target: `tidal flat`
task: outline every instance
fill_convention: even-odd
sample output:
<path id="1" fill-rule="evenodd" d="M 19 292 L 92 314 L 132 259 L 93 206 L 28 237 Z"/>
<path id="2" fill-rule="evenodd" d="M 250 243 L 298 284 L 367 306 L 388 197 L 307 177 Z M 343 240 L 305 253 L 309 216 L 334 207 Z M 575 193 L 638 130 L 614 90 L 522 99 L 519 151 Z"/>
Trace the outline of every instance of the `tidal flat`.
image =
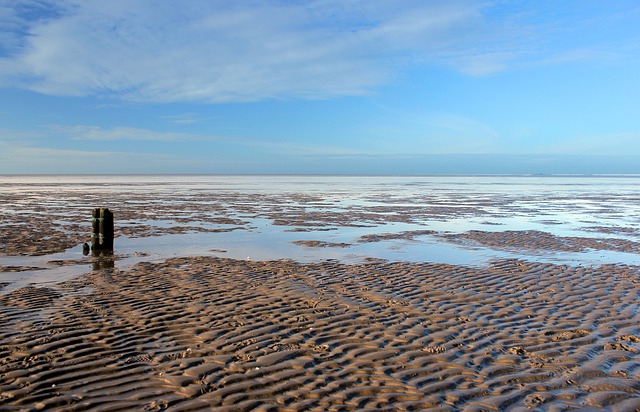
<path id="1" fill-rule="evenodd" d="M 639 410 L 640 402 L 640 176 L 204 176 L 0 176 L 0 410 L 60 409 L 237 410 L 546 410 Z M 107 207 L 115 214 L 116 234 L 114 255 L 83 256 L 82 243 L 90 241 L 92 207 Z"/>

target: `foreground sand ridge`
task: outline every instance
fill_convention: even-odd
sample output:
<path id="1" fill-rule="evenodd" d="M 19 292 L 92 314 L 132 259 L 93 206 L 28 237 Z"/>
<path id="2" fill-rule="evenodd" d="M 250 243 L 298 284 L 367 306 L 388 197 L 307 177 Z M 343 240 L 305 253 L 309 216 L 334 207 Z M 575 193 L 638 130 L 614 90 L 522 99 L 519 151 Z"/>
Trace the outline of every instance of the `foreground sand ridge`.
<path id="1" fill-rule="evenodd" d="M 163 263 L 141 263 L 127 270 L 109 269 L 96 271 L 77 280 L 53 286 L 22 288 L 0 297 L 0 410 L 58 407 L 64 410 L 168 409 L 173 410 L 341 410 L 565 410 L 589 406 L 614 410 L 640 409 L 640 268 L 623 265 L 574 267 L 510 260 L 498 261 L 483 269 L 441 264 L 383 263 L 348 265 L 327 262 L 303 265 L 289 261 L 255 262 L 205 257 L 169 259 Z"/>

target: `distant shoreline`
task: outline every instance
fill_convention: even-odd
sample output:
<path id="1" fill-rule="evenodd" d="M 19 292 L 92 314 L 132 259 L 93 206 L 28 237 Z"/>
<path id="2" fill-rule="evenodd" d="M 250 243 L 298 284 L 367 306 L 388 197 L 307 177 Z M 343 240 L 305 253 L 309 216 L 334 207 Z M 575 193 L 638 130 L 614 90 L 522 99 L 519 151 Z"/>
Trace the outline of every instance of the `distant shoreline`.
<path id="1" fill-rule="evenodd" d="M 5 173 L 0 175 L 1 177 L 40 176 L 141 176 L 246 176 L 267 176 L 284 177 L 288 176 L 331 177 L 582 177 L 587 178 L 592 177 L 596 178 L 603 177 L 640 177 L 640 173 L 636 174 L 611 173 L 579 174 L 548 174 L 544 173 L 532 174 L 528 173 L 524 174 L 329 174 L 331 173 L 323 174 L 311 173 L 305 174 L 267 173 L 160 173 L 106 173 L 102 174 L 70 173 L 54 173 L 50 174 L 44 173 Z"/>

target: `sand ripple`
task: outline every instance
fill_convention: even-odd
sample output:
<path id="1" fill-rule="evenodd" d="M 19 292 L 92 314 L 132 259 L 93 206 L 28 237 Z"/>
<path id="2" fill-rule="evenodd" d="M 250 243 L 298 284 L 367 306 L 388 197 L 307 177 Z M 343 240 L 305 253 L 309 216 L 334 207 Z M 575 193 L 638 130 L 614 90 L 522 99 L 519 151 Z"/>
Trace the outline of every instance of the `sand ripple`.
<path id="1" fill-rule="evenodd" d="M 505 259 L 483 269 L 437 264 L 378 263 L 354 265 L 324 263 L 301 265 L 291 262 L 253 262 L 212 258 L 182 259 L 140 264 L 127 271 L 103 270 L 58 287 L 28 287 L 0 297 L 0 410 L 56 408 L 63 410 L 224 410 L 483 410 L 562 410 L 587 407 L 623 411 L 640 409 L 640 268 L 621 265 L 572 267 Z"/>
<path id="2" fill-rule="evenodd" d="M 556 236 L 550 233 L 533 230 L 492 232 L 473 230 L 462 234 L 446 234 L 441 236 L 452 241 L 469 240 L 485 246 L 500 248 L 509 248 L 517 250 L 528 250 L 582 252 L 590 249 L 597 250 L 605 250 L 632 253 L 640 253 L 640 243 L 626 239 L 614 238 L 591 238 L 571 236 Z"/>

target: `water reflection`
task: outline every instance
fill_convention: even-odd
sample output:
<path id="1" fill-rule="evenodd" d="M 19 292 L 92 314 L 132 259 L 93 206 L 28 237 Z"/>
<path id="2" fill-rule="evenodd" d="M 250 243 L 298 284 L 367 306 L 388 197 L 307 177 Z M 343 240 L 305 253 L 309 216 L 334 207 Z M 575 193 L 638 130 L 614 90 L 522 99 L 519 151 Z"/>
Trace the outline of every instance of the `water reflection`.
<path id="1" fill-rule="evenodd" d="M 113 250 L 92 250 L 91 254 L 93 259 L 92 267 L 94 271 L 96 270 L 109 269 L 113 269 L 115 266 L 115 258 Z"/>
<path id="2" fill-rule="evenodd" d="M 174 257 L 208 255 L 238 259 L 264 260 L 291 259 L 306 262 L 332 259 L 352 263 L 372 258 L 392 260 L 423 261 L 470 265 L 482 265 L 494 259 L 513 258 L 574 264 L 640 263 L 640 254 L 599 251 L 576 253 L 496 250 L 488 247 L 453 244 L 435 236 L 364 243 L 357 239 L 367 235 L 423 230 L 445 233 L 462 233 L 472 230 L 488 231 L 535 230 L 561 236 L 612 238 L 640 241 L 640 176 L 629 176 L 614 178 L 592 177 L 454 176 L 93 176 L 22 176 L 3 179 L 0 191 L 8 199 L 0 208 L 9 223 L 29 225 L 30 219 L 39 219 L 47 209 L 55 210 L 56 220 L 52 222 L 59 231 L 82 232 L 81 222 L 69 217 L 85 213 L 92 204 L 113 205 L 119 236 L 116 240 L 116 252 L 94 251 L 81 244 L 63 253 L 41 257 L 17 256 L 0 257 L 0 266 L 18 266 L 39 268 L 15 273 L 1 272 L 0 281 L 19 279 L 36 282 L 60 281 L 93 270 L 113 269 L 117 258 L 119 270 L 141 261 L 152 261 Z M 346 248 L 304 246 L 293 241 L 313 241 L 350 244 Z M 52 265 L 53 260 L 66 262 Z"/>

